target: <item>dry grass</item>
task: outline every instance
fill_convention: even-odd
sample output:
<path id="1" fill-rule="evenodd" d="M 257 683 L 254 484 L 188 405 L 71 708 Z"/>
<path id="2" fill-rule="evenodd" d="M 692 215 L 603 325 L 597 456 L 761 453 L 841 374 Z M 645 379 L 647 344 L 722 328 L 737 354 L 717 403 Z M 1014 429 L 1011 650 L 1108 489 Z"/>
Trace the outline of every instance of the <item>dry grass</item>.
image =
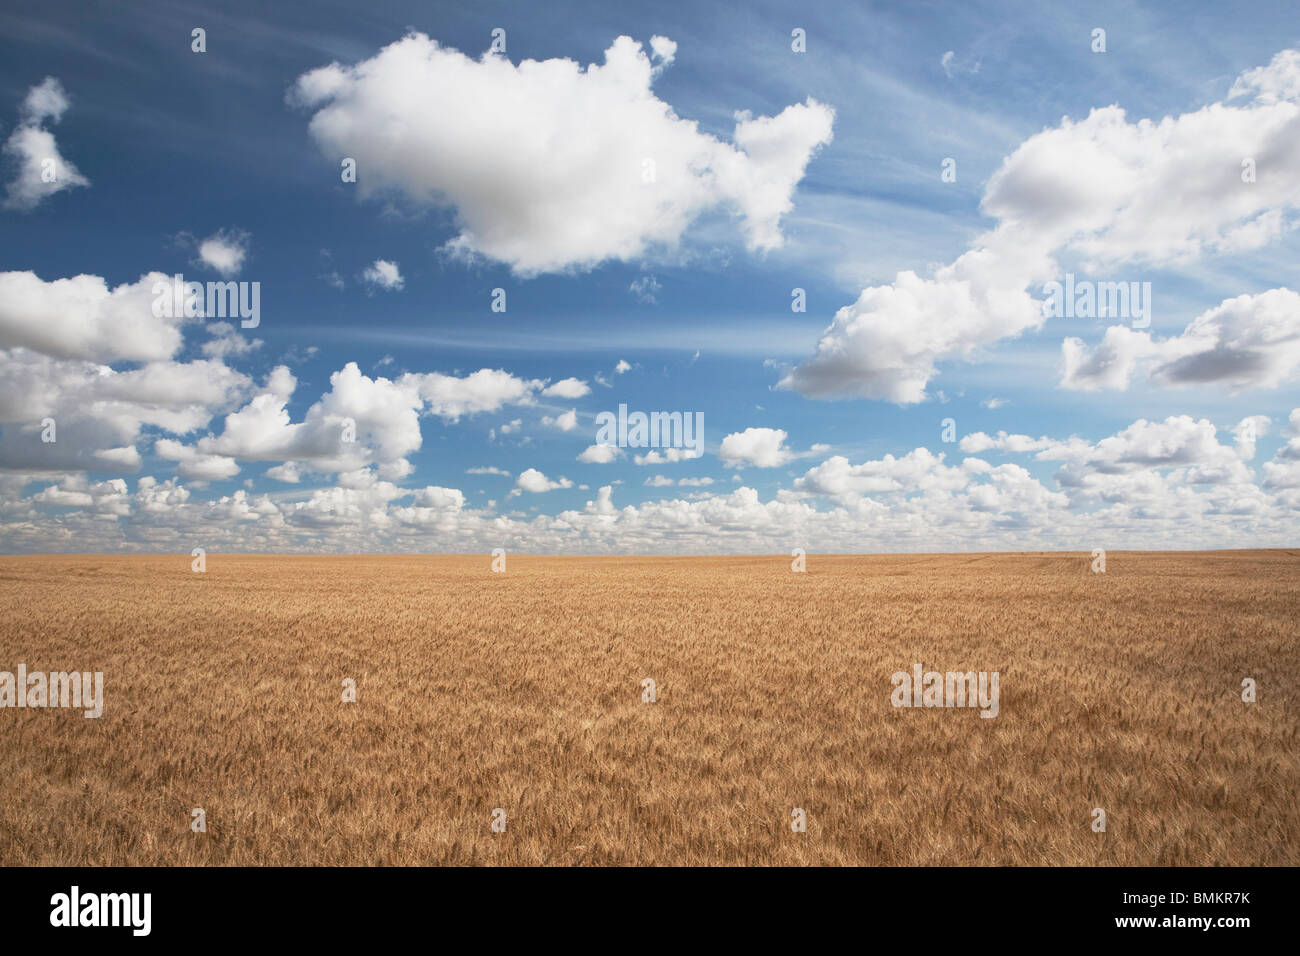
<path id="1" fill-rule="evenodd" d="M 1082 555 L 809 557 L 807 574 L 791 574 L 789 558 L 510 558 L 506 574 L 490 574 L 488 557 L 209 557 L 206 574 L 191 573 L 189 557 L 44 556 L 0 558 L 0 670 L 103 670 L 107 707 L 98 721 L 69 710 L 0 709 L 0 864 L 1294 864 L 1300 861 L 1297 629 L 1300 606 L 1300 557 L 1291 552 L 1111 553 L 1104 576 Z M 918 662 L 934 670 L 999 670 L 1001 716 L 980 720 L 977 710 L 893 709 L 889 676 Z M 1108 832 L 1092 833 L 1090 812 L 1099 805 L 1109 813 Z M 190 808 L 206 808 L 208 833 L 190 832 Z M 1258 679 L 1258 703 L 1241 702 L 1242 677 Z M 808 833 L 790 831 L 791 808 L 807 809 Z M 358 681 L 358 703 L 341 703 L 342 678 Z M 657 680 L 658 702 L 641 703 L 642 678 Z M 508 812 L 506 833 L 488 829 L 494 807 Z"/>

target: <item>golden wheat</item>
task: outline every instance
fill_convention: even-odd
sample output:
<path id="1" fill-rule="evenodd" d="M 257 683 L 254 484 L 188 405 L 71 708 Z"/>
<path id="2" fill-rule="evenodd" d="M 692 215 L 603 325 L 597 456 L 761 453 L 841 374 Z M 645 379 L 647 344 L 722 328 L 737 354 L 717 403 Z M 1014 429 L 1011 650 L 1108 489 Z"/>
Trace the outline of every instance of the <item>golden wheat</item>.
<path id="1" fill-rule="evenodd" d="M 99 720 L 70 709 L 0 709 L 0 864 L 1294 864 L 1300 861 L 1297 613 L 1300 609 L 1300 558 L 1289 552 L 1110 553 L 1102 575 L 1083 554 L 809 557 L 806 574 L 792 573 L 790 558 L 509 558 L 506 573 L 491 573 L 489 556 L 344 557 L 208 556 L 206 573 L 191 572 L 189 557 L 38 556 L 0 558 L 0 670 L 103 671 L 106 702 Z M 928 669 L 999 671 L 1001 698 L 996 720 L 969 709 L 893 708 L 890 675 L 919 663 Z M 1258 701 L 1242 702 L 1242 678 L 1258 681 Z M 191 831 L 192 809 L 204 808 L 208 832 Z M 791 830 L 792 809 L 806 810 L 807 833 Z M 1091 829 L 1095 807 L 1107 811 L 1106 833 Z M 342 702 L 344 679 L 356 680 L 357 702 Z M 642 679 L 655 680 L 657 700 L 643 703 Z M 505 833 L 489 828 L 496 807 L 506 812 Z"/>

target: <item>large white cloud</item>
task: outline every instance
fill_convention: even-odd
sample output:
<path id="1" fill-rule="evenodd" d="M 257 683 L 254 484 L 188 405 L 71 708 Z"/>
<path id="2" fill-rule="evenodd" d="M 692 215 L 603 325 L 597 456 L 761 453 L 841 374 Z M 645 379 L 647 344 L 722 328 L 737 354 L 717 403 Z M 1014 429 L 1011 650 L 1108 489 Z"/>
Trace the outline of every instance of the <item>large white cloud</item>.
<path id="1" fill-rule="evenodd" d="M 250 378 L 216 360 L 198 360 L 186 363 L 158 362 L 121 372 L 91 363 L 55 360 L 22 349 L 0 353 L 0 469 L 43 470 L 62 468 L 87 468 L 98 471 L 136 471 L 141 464 L 136 445 L 146 427 L 182 436 L 204 426 L 213 415 L 234 406 L 251 389 Z M 42 441 L 46 420 L 53 422 L 53 442 Z"/>
<path id="2" fill-rule="evenodd" d="M 854 465 L 844 456 L 833 456 L 794 481 L 794 490 L 841 499 L 858 497 L 865 494 L 876 494 L 937 489 L 958 490 L 965 487 L 977 472 L 976 465 L 965 469 L 944 465 L 944 454 L 936 455 L 924 448 L 918 448 L 899 458 L 889 454 L 880 459 Z"/>
<path id="3" fill-rule="evenodd" d="M 413 388 L 428 404 L 430 412 L 452 422 L 457 421 L 462 416 L 495 411 L 506 405 L 531 404 L 535 401 L 535 392 L 544 385 L 542 381 L 521 379 L 503 370 L 485 368 L 463 377 L 436 373 L 406 374 L 399 380 L 403 386 Z"/>
<path id="4" fill-rule="evenodd" d="M 1162 385 L 1190 385 L 1219 384 L 1233 390 L 1255 387 L 1273 388 L 1292 378 L 1300 366 L 1300 294 L 1284 287 L 1253 295 L 1241 295 L 1227 300 L 1196 317 L 1180 335 L 1160 339 L 1147 332 L 1120 326 L 1110 326 L 1100 343 L 1091 350 L 1077 337 L 1066 338 L 1062 347 L 1064 370 L 1062 386 L 1090 391 L 1101 388 L 1125 389 L 1138 368 L 1146 366 L 1150 380 Z"/>
<path id="5" fill-rule="evenodd" d="M 1177 503 L 1219 507 L 1225 498 L 1262 505 L 1263 499 L 1247 462 L 1254 454 L 1253 442 L 1247 456 L 1242 450 L 1244 420 L 1231 429 L 1231 443 L 1220 442 L 1217 427 L 1211 421 L 1180 414 L 1158 422 L 1139 419 L 1117 433 L 1095 443 L 1076 437 L 1059 440 L 1001 433 L 994 439 L 980 432 L 963 438 L 960 447 L 965 451 L 995 449 L 1008 453 L 1032 453 L 1037 460 L 1063 462 L 1054 478 L 1079 506 L 1102 501 L 1159 514 Z M 1252 416 L 1256 435 L 1262 434 L 1268 420 Z M 1192 489 L 1203 489 L 1213 494 L 1199 497 L 1192 495 Z"/>
<path id="6" fill-rule="evenodd" d="M 100 276 L 84 275 L 45 281 L 32 272 L 0 272 L 0 348 L 24 347 L 51 356 L 100 362 L 161 360 L 172 357 L 181 347 L 183 337 L 180 326 L 184 319 L 154 315 L 154 284 L 169 283 L 171 278 L 160 273 L 148 273 L 135 282 L 111 288 Z"/>
<path id="7" fill-rule="evenodd" d="M 446 204 L 454 207 L 461 232 L 449 245 L 456 254 L 489 256 L 525 275 L 594 266 L 608 259 L 635 260 L 655 246 L 672 247 L 700 214 L 719 205 L 738 212 L 748 247 L 764 251 L 781 245 L 780 219 L 792 208 L 792 194 L 816 148 L 832 139 L 833 110 L 811 99 L 767 118 L 737 112 L 731 145 L 700 131 L 696 123 L 681 118 L 650 90 L 656 74 L 673 57 L 676 46 L 664 37 L 652 40 L 650 56 L 631 37 L 618 37 L 605 53 L 604 63 L 583 67 L 572 59 L 525 60 L 518 64 L 489 53 L 476 60 L 414 32 L 352 67 L 335 63 L 303 74 L 289 91 L 290 102 L 313 110 L 309 133 L 332 161 L 355 158 L 361 196 L 398 193 L 419 204 Z"/>
<path id="8" fill-rule="evenodd" d="M 971 358 L 980 346 L 1039 327 L 1044 322 L 1040 307 L 1024 289 L 1035 275 L 1050 272 L 1046 258 L 1022 255 L 1012 249 L 1014 234 L 1000 233 L 986 237 L 987 244 L 969 252 L 927 280 L 910 270 L 899 273 L 894 283 L 865 289 L 855 303 L 840 309 L 820 340 L 814 355 L 784 376 L 780 384 L 812 398 L 864 397 L 905 404 L 923 401 L 939 360 L 954 357 Z"/>
<path id="9" fill-rule="evenodd" d="M 422 447 L 419 415 L 424 403 L 409 375 L 399 382 L 363 375 L 355 363 L 349 363 L 330 377 L 331 389 L 309 408 L 302 422 L 292 422 L 287 407 L 297 382 L 287 368 L 279 365 L 269 376 L 266 388 L 241 409 L 226 416 L 222 433 L 201 439 L 196 446 L 197 453 L 253 461 L 290 461 L 323 472 L 349 472 L 377 462 L 386 476 L 399 477 L 410 472 L 405 457 Z"/>
<path id="10" fill-rule="evenodd" d="M 413 472 L 408 456 L 421 447 L 420 415 L 433 414 L 450 425 L 465 416 L 496 411 L 507 405 L 536 405 L 538 395 L 579 396 L 590 392 L 586 383 L 571 377 L 556 381 L 520 378 L 500 369 L 481 369 L 470 374 L 406 373 L 395 380 L 364 376 L 353 362 L 332 375 L 331 388 L 295 423 L 287 408 L 297 383 L 287 366 L 276 366 L 259 391 L 249 376 L 225 363 L 255 351 L 262 341 L 244 336 L 232 323 L 162 317 L 153 311 L 155 285 L 171 290 L 171 278 L 156 272 L 112 289 L 102 277 L 87 275 L 45 281 L 29 271 L 0 274 L 0 471 L 42 473 L 70 470 L 133 472 L 142 466 L 139 442 L 145 429 L 156 429 L 151 448 L 183 477 L 207 481 L 234 476 L 239 461 L 274 462 L 268 476 L 289 483 L 299 483 L 304 472 L 347 474 L 374 465 L 383 479 L 400 480 Z M 187 326 L 207 333 L 199 359 L 177 362 Z M 567 431 L 576 426 L 576 409 L 550 420 Z M 224 416 L 215 433 L 188 439 L 216 417 Z M 53 418 L 58 439 L 42 442 L 46 418 Z"/>
<path id="11" fill-rule="evenodd" d="M 155 272 L 111 290 L 102 277 L 88 275 L 45 281 L 30 272 L 0 272 L 0 426 L 0 469 L 17 470 L 88 469 L 98 471 L 136 471 L 142 463 L 136 443 L 146 425 L 181 436 L 203 426 L 215 413 L 226 410 L 243 398 L 252 383 L 248 377 L 224 364 L 223 354 L 240 350 L 233 327 L 222 323 L 227 345 L 209 352 L 210 358 L 184 363 L 173 360 L 184 344 L 180 320 L 155 315 L 152 308 L 154 284 L 167 278 Z M 43 441 L 46 419 L 53 420 L 53 442 Z"/>
<path id="12" fill-rule="evenodd" d="M 1206 254 L 1239 252 L 1259 248 L 1293 228 L 1300 195 L 1300 97 L 1295 80 L 1298 52 L 1288 50 L 1239 78 L 1229 99 L 1180 116 L 1131 122 L 1118 105 L 1094 110 L 1080 122 L 1069 119 L 1028 139 L 1006 159 L 988 183 L 981 209 L 999 223 L 977 240 L 971 250 L 927 279 L 905 270 L 890 284 L 865 289 L 856 303 L 839 310 L 811 357 L 787 372 L 780 384 L 814 398 L 867 397 L 907 404 L 921 401 L 940 361 L 973 357 L 981 347 L 1041 326 L 1044 318 L 1029 286 L 1058 278 L 1057 253 L 1069 253 L 1094 270 L 1111 270 L 1121 265 L 1182 266 Z M 1209 374 L 1214 358 L 1167 372 L 1163 380 Z M 1110 346 L 1121 352 L 1146 340 L 1129 332 L 1114 332 Z M 1094 380 L 1117 381 L 1122 374 L 1104 363 L 1084 372 Z M 1254 162 L 1255 181 L 1244 181 L 1243 159 Z M 1079 368 L 1087 363 L 1077 344 L 1069 346 Z"/>
<path id="13" fill-rule="evenodd" d="M 439 373 L 406 373 L 395 380 L 366 376 L 353 361 L 330 376 L 331 389 L 309 408 L 301 422 L 293 422 L 287 407 L 298 382 L 286 366 L 278 366 L 269 376 L 265 388 L 240 409 L 226 416 L 220 433 L 200 439 L 195 446 L 196 453 L 248 461 L 278 461 L 269 476 L 290 483 L 299 482 L 303 469 L 323 473 L 349 472 L 375 464 L 383 477 L 391 480 L 406 477 L 413 469 L 407 457 L 422 447 L 420 416 L 427 412 L 454 424 L 463 416 L 495 411 L 506 405 L 532 405 L 544 382 L 518 378 L 503 370 L 483 369 L 461 377 Z M 562 424 L 569 424 L 575 413 L 565 413 Z"/>

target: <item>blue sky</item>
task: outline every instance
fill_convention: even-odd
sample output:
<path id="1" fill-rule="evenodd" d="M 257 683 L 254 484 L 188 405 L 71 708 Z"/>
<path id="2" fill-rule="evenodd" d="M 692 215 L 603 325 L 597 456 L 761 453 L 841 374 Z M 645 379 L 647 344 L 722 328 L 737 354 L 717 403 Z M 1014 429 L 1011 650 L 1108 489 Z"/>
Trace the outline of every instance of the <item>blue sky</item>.
<path id="1" fill-rule="evenodd" d="M 0 427 L 0 550 L 476 550 L 497 544 L 530 551 L 865 551 L 1294 545 L 1297 347 L 1297 72 L 1300 19 L 1288 3 L 1254 5 L 1248 17 L 1216 4 L 849 4 L 631 9 L 609 4 L 378 4 L 137 4 L 126 10 L 46 4 L 0 14 L 0 127 L 10 199 L 0 211 L 0 273 L 34 273 L 0 308 L 6 366 Z M 349 362 L 366 382 L 458 390 L 480 368 L 508 375 L 480 410 L 453 415 L 424 395 L 386 411 L 370 393 L 321 407 L 366 409 L 356 467 L 258 455 L 225 421 L 255 401 L 281 366 L 295 379 L 284 405 L 291 426 L 308 421 Z M 187 323 L 170 355 L 104 345 L 118 315 L 84 299 L 76 316 L 50 283 L 84 274 L 127 287 L 151 273 L 261 284 L 261 324 L 214 335 L 211 317 Z M 663 165 L 680 230 L 629 212 L 626 231 L 607 225 L 641 200 L 600 162 L 644 126 L 617 126 L 649 97 L 666 106 L 665 137 L 716 160 L 709 174 Z M 586 73 L 515 110 L 525 60 L 599 64 L 620 35 L 638 44 L 654 79 L 619 106 L 574 123 L 565 90 L 586 90 Z M 619 406 L 704 414 L 705 455 L 669 465 L 635 464 L 636 448 L 603 465 L 578 459 L 595 442 L 595 414 Z M 1071 272 L 1087 280 L 1152 282 L 1150 328 L 1107 317 L 1032 319 L 1042 282 Z M 40 157 L 12 138 L 24 129 L 48 132 L 87 185 L 22 185 Z M 736 111 L 790 120 L 764 148 L 735 145 Z M 527 261 L 471 234 L 519 222 Z M 1237 200 L 1237 157 L 1259 150 L 1257 188 Z M 154 385 L 122 377 L 107 398 L 86 380 L 151 368 Z M 333 63 L 328 96 L 308 97 L 299 79 Z M 238 255 L 224 274 L 199 252 L 209 238 Z M 478 69 L 498 27 L 506 31 L 505 63 Z M 400 289 L 363 278 L 377 261 L 397 265 Z M 67 322 L 48 341 L 31 331 L 56 307 Z M 360 155 L 359 184 L 340 181 L 339 155 Z M 1040 443 L 1027 450 L 990 446 L 1000 431 Z M 904 303 L 895 276 L 909 269 L 923 282 Z M 40 422 L 49 417 L 67 437 L 40 448 Z M 949 278 L 942 272 L 970 250 L 992 251 Z M 379 57 L 412 32 L 437 41 Z M 1088 115 L 1115 104 L 1126 112 L 1114 127 Z M 584 394 L 545 394 L 570 377 L 585 384 Z M 45 89 L 53 105 L 33 113 L 31 90 Z M 807 312 L 791 312 L 792 289 L 806 290 Z M 1168 136 L 1141 128 L 1143 119 L 1174 124 Z M 206 52 L 191 51 L 192 28 L 206 30 Z M 941 181 L 943 159 L 956 160 L 956 182 Z M 493 289 L 506 290 L 506 312 L 491 311 Z M 806 52 L 791 50 L 792 29 L 806 31 Z M 1064 360 L 1067 338 L 1080 341 L 1073 369 Z M 448 49 L 471 58 L 461 80 Z M 1095 27 L 1106 29 L 1106 52 L 1093 52 Z M 587 170 L 554 168 L 576 153 Z M 1186 330 L 1208 312 L 1211 333 Z"/>

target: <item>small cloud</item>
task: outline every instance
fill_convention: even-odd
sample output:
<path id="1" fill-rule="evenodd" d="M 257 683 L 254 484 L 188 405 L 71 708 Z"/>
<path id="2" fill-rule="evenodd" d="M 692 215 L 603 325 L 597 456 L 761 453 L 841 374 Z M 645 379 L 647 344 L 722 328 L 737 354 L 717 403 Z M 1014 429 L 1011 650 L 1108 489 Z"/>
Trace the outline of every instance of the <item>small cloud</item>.
<path id="1" fill-rule="evenodd" d="M 577 427 L 577 421 L 576 408 L 555 417 L 544 416 L 541 422 L 545 425 L 558 428 L 563 431 L 570 431 Z"/>
<path id="2" fill-rule="evenodd" d="M 650 44 L 653 56 L 656 62 L 655 70 L 661 70 L 673 62 L 677 49 L 677 43 L 669 38 L 659 35 L 653 35 L 650 40 Z"/>
<path id="3" fill-rule="evenodd" d="M 280 465 L 270 468 L 265 472 L 266 476 L 279 481 L 287 483 L 299 483 L 301 479 L 301 475 L 296 462 L 288 461 Z"/>
<path id="4" fill-rule="evenodd" d="M 734 465 L 752 464 L 757 467 L 777 467 L 790 461 L 795 456 L 784 444 L 788 434 L 780 429 L 750 427 L 743 432 L 728 434 L 721 442 L 719 456 L 724 463 Z"/>
<path id="5" fill-rule="evenodd" d="M 590 446 L 576 457 L 579 462 L 587 463 L 608 464 L 617 459 L 622 453 L 621 449 L 615 445 L 601 444 L 596 444 Z"/>
<path id="6" fill-rule="evenodd" d="M 643 455 L 635 455 L 633 459 L 634 463 L 639 466 L 670 464 L 702 457 L 702 451 L 686 448 L 669 447 L 662 450 L 652 450 Z"/>
<path id="7" fill-rule="evenodd" d="M 1238 456 L 1244 460 L 1251 460 L 1255 456 L 1257 439 L 1267 433 L 1272 421 L 1268 416 L 1256 415 L 1244 419 L 1235 426 L 1232 430 Z"/>
<path id="8" fill-rule="evenodd" d="M 361 278 L 369 286 L 389 291 L 400 291 L 404 286 L 404 279 L 400 272 L 399 264 L 392 261 L 379 259 L 363 271 Z"/>
<path id="9" fill-rule="evenodd" d="M 562 476 L 556 480 L 549 479 L 537 469 L 529 468 L 520 474 L 516 480 L 515 487 L 511 492 L 511 497 L 524 492 L 535 493 L 542 493 L 553 490 L 571 488 L 573 483 Z"/>
<path id="10" fill-rule="evenodd" d="M 43 200 L 65 189 L 90 186 L 90 181 L 69 161 L 60 154 L 54 135 L 46 127 L 47 123 L 58 124 L 69 105 L 69 99 L 58 79 L 51 76 L 29 90 L 20 110 L 20 121 L 4 144 L 3 153 L 16 161 L 17 169 L 14 179 L 7 184 L 4 207 L 22 212 L 32 211 Z"/>
<path id="11" fill-rule="evenodd" d="M 571 399 L 580 398 L 588 394 L 591 390 L 585 381 L 571 377 L 559 381 L 542 390 L 543 396 Z"/>
<path id="12" fill-rule="evenodd" d="M 652 275 L 645 275 L 635 280 L 630 284 L 629 290 L 641 303 L 652 304 L 657 303 L 657 295 L 662 289 L 661 283 Z"/>
<path id="13" fill-rule="evenodd" d="M 213 337 L 201 346 L 201 352 L 205 357 L 224 360 L 228 356 L 238 356 L 247 354 L 262 346 L 263 340 L 244 336 L 233 324 L 226 322 L 213 322 L 206 325 L 206 331 Z"/>
<path id="14" fill-rule="evenodd" d="M 229 277 L 238 273 L 245 262 L 251 237 L 249 233 L 235 229 L 223 229 L 198 242 L 196 263 L 212 269 L 224 277 Z"/>
<path id="15" fill-rule="evenodd" d="M 47 120 L 58 124 L 69 105 L 69 99 L 59 80 L 52 76 L 47 76 L 42 82 L 29 90 L 20 111 L 21 122 L 26 125 L 40 126 Z"/>
<path id="16" fill-rule="evenodd" d="M 315 346 L 302 347 L 296 344 L 285 351 L 276 364 L 291 366 L 298 365 L 315 357 L 320 352 L 319 347 Z"/>
<path id="17" fill-rule="evenodd" d="M 981 402 L 982 406 L 987 409 L 994 410 L 1005 406 L 1009 404 L 1009 400 L 996 397 L 991 397 Z"/>
<path id="18" fill-rule="evenodd" d="M 614 368 L 615 374 L 622 374 L 630 370 L 632 367 L 627 361 L 620 359 Z"/>
<path id="19" fill-rule="evenodd" d="M 492 466 L 477 466 L 466 469 L 466 474 L 481 475 L 493 475 L 509 477 L 511 473 L 505 470 Z"/>
<path id="20" fill-rule="evenodd" d="M 499 426 L 499 431 L 502 436 L 518 431 L 522 428 L 522 419 L 517 418 L 507 423 Z M 498 433 L 498 428 L 489 429 L 489 441 L 495 441 Z"/>
<path id="21" fill-rule="evenodd" d="M 979 72 L 982 60 L 978 59 L 972 60 L 961 60 L 956 57 L 955 51 L 949 50 L 940 57 L 940 64 L 949 80 L 958 74 L 974 74 Z"/>

